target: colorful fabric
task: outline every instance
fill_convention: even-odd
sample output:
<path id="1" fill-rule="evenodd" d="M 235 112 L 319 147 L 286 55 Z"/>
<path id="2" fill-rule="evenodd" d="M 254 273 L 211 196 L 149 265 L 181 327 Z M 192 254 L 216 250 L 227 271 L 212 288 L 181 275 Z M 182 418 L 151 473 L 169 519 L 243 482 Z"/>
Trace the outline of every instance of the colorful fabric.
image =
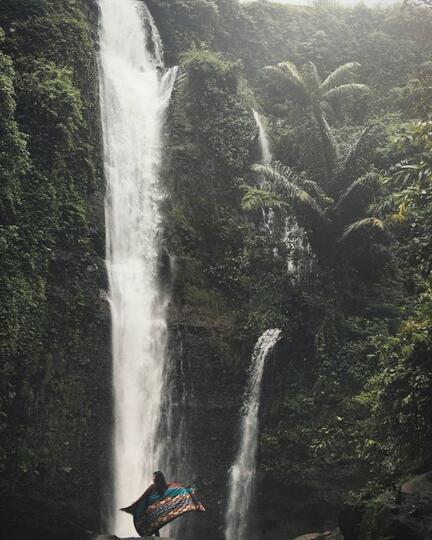
<path id="1" fill-rule="evenodd" d="M 168 523 L 186 512 L 195 511 L 203 512 L 205 509 L 196 496 L 194 488 L 184 486 L 177 484 L 169 484 L 167 489 L 161 496 L 153 491 L 152 494 L 140 501 L 136 506 L 133 513 L 134 525 L 137 531 L 140 536 L 150 536 Z"/>

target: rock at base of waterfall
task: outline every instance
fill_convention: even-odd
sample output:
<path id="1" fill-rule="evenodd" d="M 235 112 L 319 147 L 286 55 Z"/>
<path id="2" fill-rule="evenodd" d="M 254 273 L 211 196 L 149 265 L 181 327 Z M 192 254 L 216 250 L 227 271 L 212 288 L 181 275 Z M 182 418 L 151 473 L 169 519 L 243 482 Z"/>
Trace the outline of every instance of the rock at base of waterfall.
<path id="1" fill-rule="evenodd" d="M 319 533 L 319 532 L 305 534 L 295 538 L 294 540 L 343 540 L 343 537 L 337 528 L 335 531 L 328 531 Z"/>
<path id="2" fill-rule="evenodd" d="M 152 539 L 154 540 L 155 538 L 154 536 L 150 537 L 136 537 L 120 538 L 114 535 L 99 535 L 90 540 L 139 540 Z M 174 538 L 170 537 L 160 537 L 160 540 L 175 540 Z"/>
<path id="3" fill-rule="evenodd" d="M 397 489 L 383 493 L 367 506 L 345 504 L 339 517 L 339 526 L 345 540 L 368 540 L 372 538 L 387 538 L 393 540 L 424 540 L 432 537 L 432 471 L 413 477 Z"/>
<path id="4" fill-rule="evenodd" d="M 363 540 L 368 539 L 371 532 L 374 538 L 389 538 L 396 540 L 424 540 L 432 537 L 432 470 L 428 472 L 414 477 L 403 484 L 399 491 L 390 495 L 384 494 L 377 503 L 375 507 L 367 510 L 362 522 L 358 539 Z"/>

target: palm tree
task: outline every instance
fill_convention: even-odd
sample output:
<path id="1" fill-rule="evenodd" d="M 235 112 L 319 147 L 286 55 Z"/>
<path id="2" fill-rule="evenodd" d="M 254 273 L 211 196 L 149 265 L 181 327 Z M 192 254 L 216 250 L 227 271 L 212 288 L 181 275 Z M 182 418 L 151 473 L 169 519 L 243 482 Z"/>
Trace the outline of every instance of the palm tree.
<path id="1" fill-rule="evenodd" d="M 283 62 L 276 65 L 264 67 L 265 71 L 278 86 L 284 88 L 289 97 L 295 101 L 301 110 L 303 121 L 301 128 L 302 134 L 303 160 L 305 167 L 322 186 L 327 188 L 333 179 L 338 166 L 338 148 L 328 120 L 333 111 L 335 104 L 346 102 L 367 93 L 369 89 L 366 85 L 353 82 L 353 78 L 361 65 L 355 62 L 347 63 L 338 67 L 322 82 L 316 67 L 311 61 L 304 65 L 300 71 L 291 62 Z"/>
<path id="2" fill-rule="evenodd" d="M 299 174 L 292 168 L 277 162 L 268 164 L 257 163 L 252 167 L 260 181 L 260 188 L 252 187 L 247 189 L 242 200 L 242 205 L 245 210 L 254 210 L 258 208 L 271 208 L 295 216 L 296 220 L 307 229 L 310 244 L 316 253 L 326 255 L 333 249 L 361 230 L 384 230 L 384 224 L 378 217 L 368 214 L 376 194 L 378 175 L 373 172 L 366 172 L 351 181 L 333 197 L 327 194 L 318 183 L 308 178 L 305 173 Z M 353 173 L 355 163 L 359 163 L 357 171 L 365 172 L 355 151 L 360 145 L 357 140 L 344 160 L 345 168 L 339 173 L 346 181 Z"/>

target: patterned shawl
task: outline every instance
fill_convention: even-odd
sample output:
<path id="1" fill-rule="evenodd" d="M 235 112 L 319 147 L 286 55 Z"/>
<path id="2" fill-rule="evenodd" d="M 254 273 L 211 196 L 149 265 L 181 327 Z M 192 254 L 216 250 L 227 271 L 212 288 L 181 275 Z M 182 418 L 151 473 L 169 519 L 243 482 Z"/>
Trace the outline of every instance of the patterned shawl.
<path id="1" fill-rule="evenodd" d="M 202 512 L 206 510 L 196 496 L 194 488 L 180 485 L 180 484 L 169 483 L 168 487 L 162 495 L 158 494 L 154 489 L 148 496 L 143 496 L 135 503 L 125 510 L 133 514 L 133 519 L 135 528 L 140 536 L 150 536 L 168 523 L 186 512 L 195 511 Z"/>

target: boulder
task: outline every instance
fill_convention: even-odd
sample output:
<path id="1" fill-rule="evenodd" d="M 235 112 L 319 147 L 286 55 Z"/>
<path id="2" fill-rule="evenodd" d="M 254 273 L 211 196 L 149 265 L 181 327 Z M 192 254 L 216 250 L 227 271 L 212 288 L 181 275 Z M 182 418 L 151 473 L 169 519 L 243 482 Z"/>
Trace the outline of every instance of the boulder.
<path id="1" fill-rule="evenodd" d="M 74 513 L 68 506 L 41 499 L 36 499 L 14 494 L 1 494 L 0 499 L 0 537 L 9 540 L 59 540 L 88 540 L 85 523 L 80 522 L 79 513 Z"/>
<path id="2" fill-rule="evenodd" d="M 367 511 L 363 519 L 358 540 L 427 540 L 432 539 L 432 471 L 414 477 L 402 485 L 400 490 L 393 499 L 389 498 L 378 501 L 374 507 Z"/>
<path id="3" fill-rule="evenodd" d="M 294 540 L 344 540 L 338 529 L 334 530 L 336 531 L 332 531 L 318 532 L 305 534 L 295 538 Z"/>
<path id="4" fill-rule="evenodd" d="M 345 504 L 342 509 L 339 515 L 338 520 L 338 524 L 344 540 L 357 540 L 359 536 L 361 524 L 365 513 L 365 508 L 361 505 Z"/>
<path id="5" fill-rule="evenodd" d="M 428 503 L 432 503 L 432 471 L 416 476 L 409 480 L 404 483 L 401 487 L 401 491 L 404 498 L 408 500 L 411 498 Z"/>
<path id="6" fill-rule="evenodd" d="M 146 539 L 151 540 L 149 539 L 154 540 L 155 538 L 154 536 L 150 537 L 138 537 L 120 538 L 114 535 L 98 535 L 90 538 L 88 539 L 91 540 L 144 540 Z M 160 537 L 160 540 L 174 540 L 173 538 L 167 537 Z"/>

